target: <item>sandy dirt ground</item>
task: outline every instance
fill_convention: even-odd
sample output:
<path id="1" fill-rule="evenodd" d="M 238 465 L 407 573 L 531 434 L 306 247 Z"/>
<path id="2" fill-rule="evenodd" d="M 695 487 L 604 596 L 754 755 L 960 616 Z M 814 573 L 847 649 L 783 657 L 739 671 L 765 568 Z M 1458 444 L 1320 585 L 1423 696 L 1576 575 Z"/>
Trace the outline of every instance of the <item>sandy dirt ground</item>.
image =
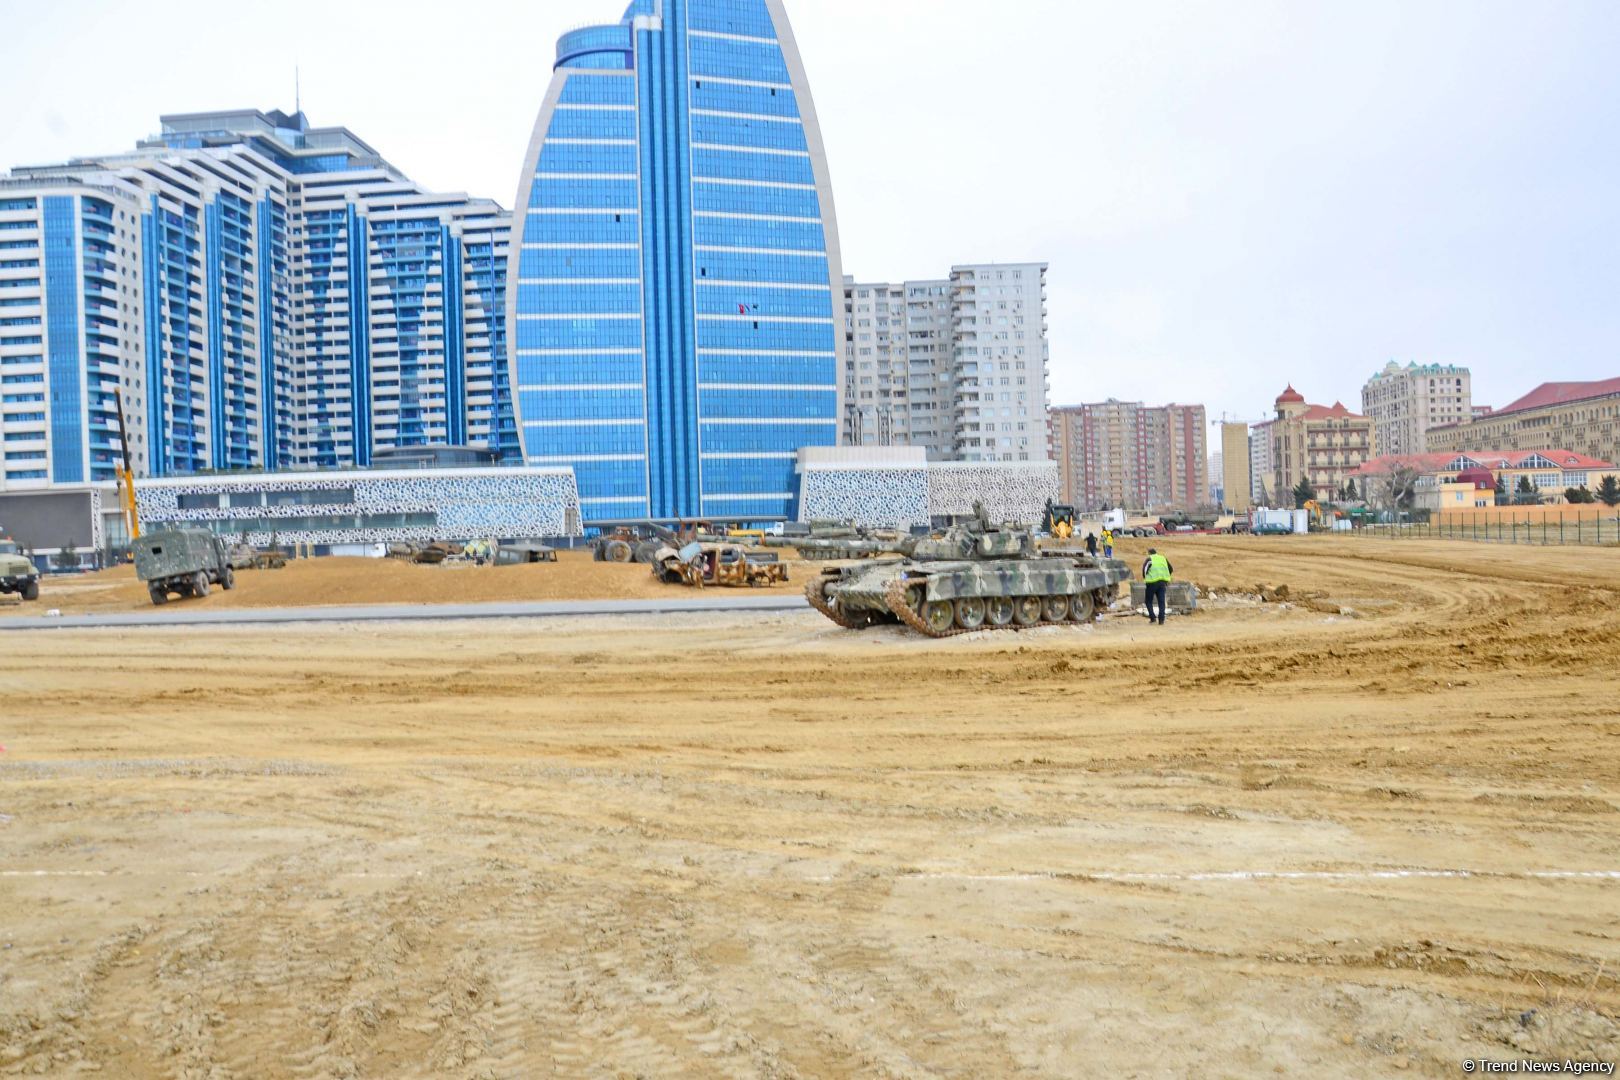
<path id="1" fill-rule="evenodd" d="M 1178 571 L 1229 596 L 1158 629 L 1138 619 L 930 641 L 893 627 L 849 633 L 810 613 L 115 631 L 31 631 L 0 634 L 0 1075 L 163 1077 L 1460 1076 L 1462 1060 L 1620 1058 L 1620 643 L 1614 552 L 1312 538 L 1190 538 L 1165 543 Z M 1282 583 L 1298 602 L 1264 604 L 1248 595 Z"/>
<path id="2" fill-rule="evenodd" d="M 235 589 L 228 591 L 215 587 L 203 598 L 170 598 L 170 610 L 320 606 L 401 603 L 452 603 L 681 597 L 697 594 L 687 586 L 664 584 L 653 577 L 649 565 L 594 562 L 588 549 L 560 550 L 558 563 L 495 567 L 466 564 L 418 565 L 395 559 L 331 558 L 296 560 L 279 570 L 238 570 Z M 44 577 L 39 601 L 25 602 L 15 595 L 0 596 L 0 617 L 38 615 L 51 608 L 66 614 L 147 611 L 153 607 L 145 586 L 136 579 L 131 565 L 98 572 Z M 790 581 L 785 584 L 752 587 L 754 591 L 801 593 L 805 579 L 819 572 L 819 565 L 787 559 Z"/>

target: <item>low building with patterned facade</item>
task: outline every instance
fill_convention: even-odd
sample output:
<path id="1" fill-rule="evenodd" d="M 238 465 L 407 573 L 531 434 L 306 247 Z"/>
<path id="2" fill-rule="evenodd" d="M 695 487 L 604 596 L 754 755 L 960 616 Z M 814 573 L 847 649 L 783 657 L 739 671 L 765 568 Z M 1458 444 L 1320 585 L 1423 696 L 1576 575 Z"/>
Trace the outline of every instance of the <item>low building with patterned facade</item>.
<path id="1" fill-rule="evenodd" d="M 1346 480 L 1372 455 L 1372 422 L 1368 417 L 1351 412 L 1339 401 L 1330 406 L 1310 404 L 1290 385 L 1275 400 L 1276 418 L 1270 423 L 1271 455 L 1271 500 L 1279 505 L 1293 506 L 1292 492 L 1302 478 L 1307 479 L 1320 497 L 1331 498 L 1344 487 Z"/>
<path id="2" fill-rule="evenodd" d="M 798 456 L 800 518 L 805 520 L 824 519 L 850 520 L 870 526 L 906 528 L 973 514 L 975 502 L 982 503 L 992 519 L 1032 524 L 1042 521 L 1047 501 L 1058 498 L 1058 469 L 1053 462 L 930 462 L 923 447 L 835 447 L 802 449 Z"/>
<path id="3" fill-rule="evenodd" d="M 1469 453 L 1535 449 L 1551 445 L 1567 447 L 1570 451 L 1606 461 L 1620 460 L 1620 377 L 1603 380 L 1568 382 L 1547 382 L 1503 408 L 1477 415 L 1469 422 L 1430 428 L 1427 449 L 1438 452 Z"/>
<path id="4" fill-rule="evenodd" d="M 356 470 L 188 477 L 143 481 L 137 487 L 137 505 L 146 531 L 170 527 L 199 527 L 261 545 L 270 543 L 336 546 L 397 541 L 469 540 L 569 536 L 582 534 L 579 499 L 571 469 L 497 467 L 480 469 Z"/>

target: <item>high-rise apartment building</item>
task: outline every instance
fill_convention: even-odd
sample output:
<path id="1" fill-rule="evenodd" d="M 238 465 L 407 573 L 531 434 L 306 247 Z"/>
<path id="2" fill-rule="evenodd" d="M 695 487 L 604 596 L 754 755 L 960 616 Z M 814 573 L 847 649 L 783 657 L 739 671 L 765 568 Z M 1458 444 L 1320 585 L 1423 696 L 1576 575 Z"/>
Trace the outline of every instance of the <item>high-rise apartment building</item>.
<path id="1" fill-rule="evenodd" d="M 1053 409 L 1053 433 L 1063 500 L 1087 511 L 1116 507 L 1138 510 L 1193 509 L 1209 503 L 1204 406 L 1196 405 L 1151 406 L 1111 399 L 1105 402 Z"/>
<path id="2" fill-rule="evenodd" d="M 844 279 L 844 407 L 842 441 L 850 445 L 884 446 L 912 444 L 907 290 L 905 285 L 856 283 L 847 274 Z M 942 284 L 937 302 L 949 321 L 947 290 Z"/>
<path id="3" fill-rule="evenodd" d="M 1419 454 L 1427 451 L 1427 432 L 1431 427 L 1469 421 L 1472 417 L 1470 369 L 1453 365 L 1409 363 L 1403 367 L 1392 361 L 1364 385 L 1361 396 L 1363 412 L 1373 423 L 1374 453 L 1382 455 Z"/>
<path id="4" fill-rule="evenodd" d="M 1295 505 L 1294 490 L 1302 478 L 1309 481 L 1318 498 L 1334 499 L 1350 477 L 1372 454 L 1372 420 L 1351 412 L 1338 401 L 1332 407 L 1310 404 L 1290 385 L 1275 400 L 1276 417 L 1268 426 L 1271 442 L 1271 500 L 1279 506 Z"/>
<path id="5" fill-rule="evenodd" d="M 1272 463 L 1272 441 L 1271 428 L 1274 421 L 1264 420 L 1251 425 L 1249 434 L 1250 468 L 1250 486 L 1251 498 L 1258 506 L 1278 506 L 1283 503 L 1270 490 L 1273 472 Z"/>
<path id="6" fill-rule="evenodd" d="M 238 111 L 163 117 L 161 133 L 124 153 L 14 170 L 0 187 L 0 488 L 110 481 L 119 455 L 113 390 L 122 388 L 136 471 L 150 477 L 227 470 L 367 465 L 374 450 L 469 443 L 515 458 L 503 319 L 509 215 L 492 201 L 425 192 L 345 128 L 312 128 L 302 113 Z"/>
<path id="7" fill-rule="evenodd" d="M 845 341 L 844 441 L 858 445 L 913 445 L 925 447 L 931 459 L 978 461 L 1045 461 L 1050 455 L 1047 392 L 1049 357 L 1045 317 L 1045 263 L 954 265 L 948 278 L 890 283 L 859 283 L 847 278 L 844 285 Z"/>
<path id="8" fill-rule="evenodd" d="M 574 468 L 586 521 L 636 517 L 778 518 L 792 515 L 797 449 L 837 443 L 841 415 L 842 285 L 832 193 L 817 120 L 794 39 L 780 0 L 634 0 L 619 23 L 573 30 L 558 40 L 554 74 L 537 119 L 520 187 L 514 226 L 518 278 L 510 294 L 518 417 L 527 461 Z"/>

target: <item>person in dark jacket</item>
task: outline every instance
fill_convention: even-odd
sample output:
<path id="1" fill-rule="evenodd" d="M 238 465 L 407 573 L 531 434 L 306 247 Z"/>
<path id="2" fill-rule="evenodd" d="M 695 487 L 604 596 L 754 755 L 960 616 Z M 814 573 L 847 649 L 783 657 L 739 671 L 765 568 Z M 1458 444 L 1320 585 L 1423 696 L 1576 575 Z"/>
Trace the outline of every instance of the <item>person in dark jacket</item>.
<path id="1" fill-rule="evenodd" d="M 1158 625 L 1164 625 L 1167 587 L 1173 576 L 1173 569 L 1168 559 L 1157 552 L 1155 548 L 1150 548 L 1142 569 L 1142 575 L 1145 586 L 1145 602 L 1150 623 L 1156 621 Z M 1155 603 L 1157 607 L 1157 615 L 1155 621 Z"/>
<path id="2" fill-rule="evenodd" d="M 1095 533 L 1088 533 L 1085 540 L 1085 545 L 1088 556 L 1095 558 L 1097 554 L 1097 538 Z"/>

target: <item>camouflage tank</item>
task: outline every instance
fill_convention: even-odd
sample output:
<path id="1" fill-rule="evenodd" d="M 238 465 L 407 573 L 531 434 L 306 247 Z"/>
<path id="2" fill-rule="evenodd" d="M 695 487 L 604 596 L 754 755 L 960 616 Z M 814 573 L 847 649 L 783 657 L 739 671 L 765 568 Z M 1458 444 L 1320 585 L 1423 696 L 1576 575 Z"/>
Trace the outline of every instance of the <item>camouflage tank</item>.
<path id="1" fill-rule="evenodd" d="M 1098 609 L 1109 605 L 1131 573 L 1122 561 L 1077 555 L 1041 555 L 1033 531 L 1019 526 L 991 526 L 981 506 L 976 508 L 978 520 L 951 527 L 940 537 L 904 541 L 905 557 L 827 569 L 806 587 L 809 603 L 842 627 L 860 629 L 881 623 L 901 622 L 930 637 L 942 637 L 983 629 L 1023 629 L 1046 625 L 1090 622 Z"/>

